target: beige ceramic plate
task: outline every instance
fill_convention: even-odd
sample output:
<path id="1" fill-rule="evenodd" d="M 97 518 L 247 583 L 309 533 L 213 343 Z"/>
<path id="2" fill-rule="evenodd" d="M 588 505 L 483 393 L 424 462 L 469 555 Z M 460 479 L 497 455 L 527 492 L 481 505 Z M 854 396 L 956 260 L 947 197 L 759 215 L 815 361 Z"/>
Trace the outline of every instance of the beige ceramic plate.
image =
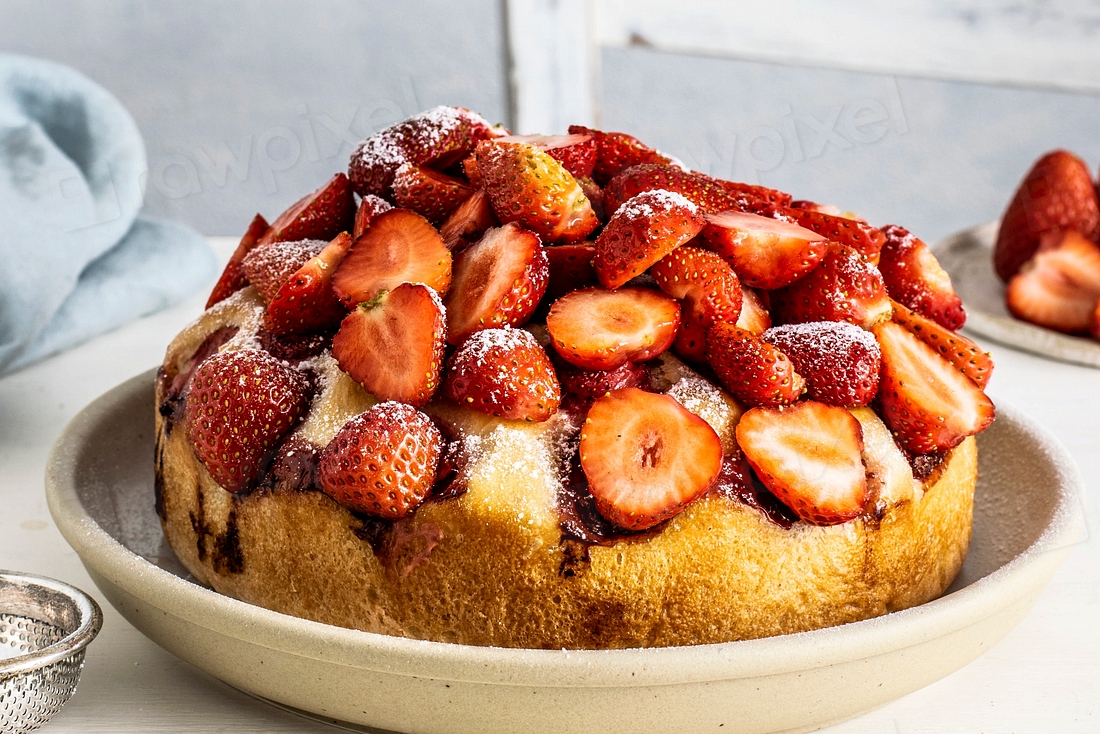
<path id="1" fill-rule="evenodd" d="M 972 546 L 961 575 L 947 595 L 923 606 L 863 622 L 807 633 L 752 641 L 691 647 L 603 651 L 551 651 L 469 647 L 369 634 L 290 617 L 225 597 L 189 581 L 163 540 L 153 508 L 153 377 L 151 372 L 124 383 L 98 399 L 73 420 L 55 446 L 46 475 L 47 496 L 55 520 L 104 595 L 135 626 L 172 653 L 245 691 L 321 717 L 394 731 L 486 734 L 600 732 L 804 732 L 860 714 L 922 687 L 965 665 L 996 643 L 1024 616 L 1083 529 L 1078 471 L 1066 450 L 1043 429 L 1004 405 L 995 424 L 979 438 L 980 472 Z"/>
<path id="2" fill-rule="evenodd" d="M 992 251 L 997 235 L 999 222 L 991 222 L 952 234 L 932 247 L 935 255 L 950 276 L 956 291 L 963 300 L 968 315 L 964 330 L 983 336 L 1000 343 L 1042 356 L 1087 366 L 1100 367 L 1100 342 L 1087 338 L 1070 336 L 1036 326 L 1014 318 L 1004 305 L 1004 286 L 993 270 Z"/>

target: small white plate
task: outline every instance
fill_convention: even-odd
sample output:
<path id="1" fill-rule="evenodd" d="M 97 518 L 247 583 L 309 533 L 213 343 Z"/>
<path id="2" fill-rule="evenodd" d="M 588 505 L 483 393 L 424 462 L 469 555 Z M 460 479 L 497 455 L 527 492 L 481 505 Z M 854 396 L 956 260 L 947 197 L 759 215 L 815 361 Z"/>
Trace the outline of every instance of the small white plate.
<path id="1" fill-rule="evenodd" d="M 809 731 L 856 716 L 927 685 L 960 668 L 993 646 L 1025 615 L 1083 531 L 1082 482 L 1072 458 L 1053 436 L 1021 414 L 1002 405 L 995 423 L 979 437 L 979 473 L 972 544 L 960 576 L 946 595 L 922 606 L 857 623 L 800 634 L 733 643 L 670 648 L 593 651 L 501 649 L 421 641 L 355 631 L 287 616 L 222 596 L 189 580 L 165 543 L 153 507 L 153 374 L 148 372 L 117 387 L 88 406 L 69 424 L 53 449 L 46 475 L 46 492 L 53 518 L 105 596 L 133 625 L 170 652 L 242 690 L 327 721 L 394 731 L 448 734 L 718 732 L 749 734 Z"/>
<path id="2" fill-rule="evenodd" d="M 931 248 L 940 263 L 949 274 L 956 291 L 963 301 L 968 315 L 964 330 L 1002 344 L 1045 357 L 1092 367 L 1100 367 L 1100 342 L 1088 338 L 1069 336 L 1016 319 L 1008 311 L 1005 305 L 1005 286 L 993 270 L 992 253 L 1000 222 L 991 222 L 954 233 Z"/>

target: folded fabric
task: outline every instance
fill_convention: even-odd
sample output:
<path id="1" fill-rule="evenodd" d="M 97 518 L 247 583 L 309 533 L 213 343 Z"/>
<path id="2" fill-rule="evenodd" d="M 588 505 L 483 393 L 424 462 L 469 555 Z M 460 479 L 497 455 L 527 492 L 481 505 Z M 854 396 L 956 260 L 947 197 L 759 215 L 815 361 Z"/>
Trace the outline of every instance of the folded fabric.
<path id="1" fill-rule="evenodd" d="M 0 374 L 17 369 L 151 312 L 176 303 L 215 275 L 215 257 L 201 237 L 188 228 L 139 216 L 147 167 L 144 145 L 136 124 L 121 104 L 104 89 L 70 68 L 37 59 L 0 54 Z"/>

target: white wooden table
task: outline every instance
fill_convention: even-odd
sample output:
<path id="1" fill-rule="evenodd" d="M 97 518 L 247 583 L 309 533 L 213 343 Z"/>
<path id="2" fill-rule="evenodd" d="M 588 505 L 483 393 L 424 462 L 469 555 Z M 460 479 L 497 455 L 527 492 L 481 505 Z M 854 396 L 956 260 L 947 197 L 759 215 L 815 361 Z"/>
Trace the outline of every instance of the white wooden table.
<path id="1" fill-rule="evenodd" d="M 0 379 L 0 489 L 4 510 L 0 515 L 0 567 L 37 573 L 73 583 L 96 596 L 106 612 L 103 631 L 88 651 L 85 672 L 75 697 L 43 731 L 92 733 L 153 732 L 319 732 L 332 730 L 248 697 L 169 654 L 144 637 L 106 603 L 51 520 L 43 494 L 43 472 L 49 449 L 66 422 L 95 397 L 122 381 L 160 363 L 170 337 L 200 312 L 206 292 L 177 307 L 137 322 L 18 373 Z M 838 734 L 915 734 L 934 732 L 1001 734 L 1028 732 L 1089 733 L 1100 731 L 1100 541 L 1093 534 L 1100 524 L 1100 371 L 1045 360 L 989 344 L 998 363 L 990 391 L 995 400 L 1014 403 L 1048 427 L 1064 442 L 1080 464 L 1088 487 L 1088 536 L 1082 540 L 1028 617 L 1003 641 L 965 669 L 884 708 L 829 730 Z M 211 242 L 225 260 L 235 243 L 215 237 Z"/>

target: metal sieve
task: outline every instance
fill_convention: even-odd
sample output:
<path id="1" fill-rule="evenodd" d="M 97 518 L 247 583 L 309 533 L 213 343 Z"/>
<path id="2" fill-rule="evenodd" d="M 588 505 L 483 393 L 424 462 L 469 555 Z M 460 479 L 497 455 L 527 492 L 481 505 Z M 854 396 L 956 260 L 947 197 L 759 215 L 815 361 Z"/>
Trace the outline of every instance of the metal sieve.
<path id="1" fill-rule="evenodd" d="M 95 601 L 79 589 L 49 578 L 0 570 L 0 734 L 18 734 L 34 730 L 46 722 L 69 700 L 76 688 L 84 662 L 86 645 L 97 635 L 102 623 L 102 613 Z"/>

